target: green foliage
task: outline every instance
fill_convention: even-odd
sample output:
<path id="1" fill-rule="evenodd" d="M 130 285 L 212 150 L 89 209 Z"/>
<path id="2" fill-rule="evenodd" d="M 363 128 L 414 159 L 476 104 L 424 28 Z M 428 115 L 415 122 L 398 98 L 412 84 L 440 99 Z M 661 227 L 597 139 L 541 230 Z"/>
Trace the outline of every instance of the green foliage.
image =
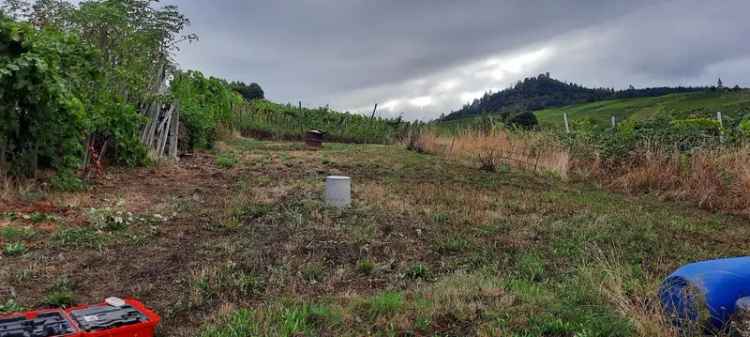
<path id="1" fill-rule="evenodd" d="M 85 185 L 81 178 L 76 175 L 72 170 L 68 169 L 65 169 L 58 171 L 56 175 L 51 178 L 51 186 L 55 189 L 61 191 L 66 191 L 71 192 L 80 191 L 84 189 Z"/>
<path id="2" fill-rule="evenodd" d="M 467 240 L 459 236 L 451 236 L 442 238 L 435 243 L 434 247 L 437 252 L 441 254 L 451 254 L 460 253 L 466 250 L 470 247 L 470 242 Z"/>
<path id="3" fill-rule="evenodd" d="M 442 121 L 454 120 L 481 115 L 487 112 L 500 115 L 504 120 L 508 120 L 510 116 L 514 114 L 551 108 L 587 102 L 598 102 L 604 100 L 623 99 L 628 98 L 661 96 L 674 93 L 682 93 L 700 91 L 705 91 L 707 88 L 678 87 L 674 88 L 666 87 L 637 89 L 633 88 L 618 91 L 607 88 L 587 88 L 579 85 L 552 79 L 548 73 L 523 79 L 512 87 L 495 93 L 488 92 L 482 97 L 475 100 L 461 109 L 441 118 Z"/>
<path id="4" fill-rule="evenodd" d="M 157 0 L 84 0 L 76 6 L 66 1 L 40 0 L 31 5 L 16 1 L 7 8 L 17 18 L 26 18 L 30 23 L 21 23 L 2 18 L 0 24 L 0 80 L 0 167 L 15 175 L 30 175 L 40 168 L 56 168 L 59 177 L 52 180 L 54 187 L 65 190 L 80 189 L 82 185 L 76 177 L 78 169 L 90 159 L 86 152 L 94 152 L 113 163 L 128 166 L 147 164 L 147 150 L 140 142 L 140 130 L 145 121 L 136 109 L 156 100 L 153 95 L 171 63 L 170 56 L 180 41 L 196 39 L 194 35 L 181 33 L 189 22 L 174 6 L 157 6 Z"/>
<path id="5" fill-rule="evenodd" d="M 44 300 L 44 304 L 49 306 L 56 307 L 64 308 L 69 307 L 76 304 L 75 295 L 71 289 L 71 283 L 65 279 L 62 279 L 57 281 L 47 293 Z"/>
<path id="6" fill-rule="evenodd" d="M 679 145 L 682 149 L 696 147 L 710 143 L 715 143 L 722 131 L 719 121 L 705 118 L 690 118 L 688 119 L 674 120 L 670 122 L 671 126 L 668 141 Z"/>
<path id="7" fill-rule="evenodd" d="M 216 323 L 203 328 L 199 336 L 204 337 L 235 337 L 258 336 L 277 336 L 281 337 L 304 336 L 316 336 L 316 329 L 321 325 L 334 326 L 341 320 L 340 313 L 325 305 L 312 305 L 292 303 L 281 303 L 266 309 L 251 310 L 243 309 L 236 310 L 221 318 Z"/>
<path id="8" fill-rule="evenodd" d="M 409 129 L 410 124 L 397 119 L 371 118 L 363 115 L 335 112 L 323 107 L 315 109 L 302 108 L 274 103 L 266 100 L 256 99 L 244 106 L 235 117 L 236 123 L 243 133 L 260 138 L 283 139 L 302 139 L 306 132 L 313 129 L 325 131 L 325 141 L 333 141 L 357 143 L 391 143 L 401 139 Z"/>
<path id="9" fill-rule="evenodd" d="M 746 117 L 742 119 L 737 128 L 738 129 L 738 133 L 744 138 L 750 138 L 750 118 Z"/>
<path id="10" fill-rule="evenodd" d="M 528 280 L 535 281 L 540 281 L 544 271 L 544 264 L 543 260 L 540 256 L 532 254 L 523 254 L 519 259 L 517 263 L 517 270 L 521 276 Z"/>
<path id="11" fill-rule="evenodd" d="M 0 227 L 0 238 L 7 241 L 27 240 L 33 238 L 37 233 L 30 227 L 24 227 L 6 226 L 4 227 Z"/>
<path id="12" fill-rule="evenodd" d="M 428 267 L 421 263 L 417 263 L 412 266 L 408 269 L 404 275 L 406 278 L 413 279 L 425 279 L 429 276 L 430 272 Z"/>
<path id="13" fill-rule="evenodd" d="M 642 119 L 629 119 L 608 130 L 598 129 L 595 121 L 588 118 L 576 121 L 572 126 L 571 134 L 561 134 L 561 140 L 568 145 L 575 155 L 584 157 L 591 154 L 593 149 L 603 159 L 613 164 L 620 161 L 629 159 L 634 150 L 641 148 L 652 149 L 656 147 L 689 153 L 698 148 L 715 147 L 740 142 L 746 139 L 738 122 L 730 118 L 725 119 L 725 125 L 731 126 L 722 128 L 717 120 L 699 117 L 679 119 L 665 113 L 654 118 Z"/>
<path id="14" fill-rule="evenodd" d="M 217 166 L 227 169 L 231 168 L 238 164 L 240 162 L 239 161 L 233 153 L 222 153 L 217 156 L 215 160 Z"/>
<path id="15" fill-rule="evenodd" d="M 92 228 L 67 228 L 57 231 L 52 237 L 51 242 L 63 247 L 84 248 L 99 248 L 104 242 L 105 238 Z"/>
<path id="16" fill-rule="evenodd" d="M 231 126 L 233 107 L 243 102 L 241 96 L 231 89 L 225 81 L 211 77 L 205 77 L 202 73 L 195 71 L 177 72 L 171 86 L 172 95 L 177 99 L 181 113 L 182 120 L 189 132 L 190 144 L 191 148 L 211 148 L 217 137 L 217 129 L 222 126 Z"/>
<path id="17" fill-rule="evenodd" d="M 142 119 L 132 106 L 121 102 L 103 82 L 104 75 L 98 61 L 99 53 L 80 40 L 76 35 L 52 30 L 33 30 L 30 25 L 3 20 L 0 44 L 7 46 L 0 64 L 0 76 L 5 87 L 0 88 L 2 104 L 0 111 L 0 164 L 10 163 L 9 171 L 16 175 L 31 175 L 39 168 L 50 167 L 58 170 L 58 176 L 52 182 L 54 187 L 65 190 L 76 190 L 81 188 L 81 183 L 75 176 L 84 156 L 84 142 L 95 136 L 111 139 L 114 144 L 116 162 L 131 165 L 141 164 L 146 157 L 144 147 L 138 143 L 138 132 Z"/>
<path id="18" fill-rule="evenodd" d="M 23 243 L 19 242 L 9 242 L 11 243 L 6 243 L 3 248 L 3 255 L 8 256 L 18 256 L 23 254 L 27 252 L 27 248 L 26 247 Z"/>
<path id="19" fill-rule="evenodd" d="M 375 264 L 371 261 L 368 259 L 362 259 L 357 262 L 357 271 L 360 273 L 367 275 L 371 274 L 375 268 Z"/>
<path id="20" fill-rule="evenodd" d="M 516 127 L 528 130 L 536 128 L 539 124 L 537 119 L 533 112 L 525 112 L 514 116 L 507 121 L 506 124 L 511 127 Z"/>
<path id="21" fill-rule="evenodd" d="M 40 167 L 47 166 L 59 169 L 72 170 L 78 167 L 83 150 L 81 141 L 84 130 L 85 111 L 82 102 L 72 94 L 63 77 L 60 60 L 67 59 L 86 58 L 75 49 L 76 41 L 73 37 L 58 35 L 44 39 L 45 32 L 36 32 L 30 25 L 18 23 L 0 18 L 0 112 L 0 165 L 10 165 L 9 172 L 18 175 L 31 175 Z"/>
<path id="22" fill-rule="evenodd" d="M 725 128 L 734 124 L 727 119 L 740 118 L 750 111 L 750 90 L 742 90 L 734 91 L 722 91 L 712 92 L 708 91 L 672 94 L 666 96 L 617 99 L 580 104 L 558 108 L 545 109 L 535 112 L 543 128 L 563 129 L 563 113 L 567 113 L 570 123 L 589 117 L 599 130 L 605 130 L 611 127 L 611 117 L 615 116 L 618 123 L 633 120 L 637 121 L 667 117 L 674 119 L 702 118 L 715 119 L 717 111 L 721 111 L 725 120 Z"/>
<path id="23" fill-rule="evenodd" d="M 248 85 L 243 82 L 233 82 L 229 85 L 231 85 L 232 89 L 236 91 L 247 101 L 251 101 L 257 99 L 264 99 L 264 92 L 260 85 L 254 82 Z"/>
<path id="24" fill-rule="evenodd" d="M 367 318 L 372 319 L 380 317 L 389 316 L 394 314 L 401 310 L 404 305 L 404 298 L 401 293 L 391 292 L 386 292 L 379 295 L 375 295 L 360 305 L 360 310 Z"/>
<path id="25" fill-rule="evenodd" d="M 25 310 L 25 308 L 17 303 L 15 299 L 8 299 L 4 304 L 0 304 L 0 314 L 13 313 L 17 312 L 21 312 Z"/>
<path id="26" fill-rule="evenodd" d="M 201 337 L 241 337 L 256 336 L 258 332 L 259 328 L 254 318 L 254 311 L 247 309 L 240 309 L 223 318 L 219 324 L 213 325 L 206 328 L 200 334 Z"/>

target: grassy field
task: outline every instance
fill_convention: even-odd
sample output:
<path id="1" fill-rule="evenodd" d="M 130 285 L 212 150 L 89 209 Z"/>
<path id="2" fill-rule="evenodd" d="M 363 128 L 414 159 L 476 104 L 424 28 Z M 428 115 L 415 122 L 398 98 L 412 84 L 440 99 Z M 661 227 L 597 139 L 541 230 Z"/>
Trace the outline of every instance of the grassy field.
<path id="1" fill-rule="evenodd" d="M 0 298 L 0 311 L 98 301 L 107 296 L 136 296 L 155 308 L 164 317 L 158 333 L 162 336 L 610 336 L 669 336 L 654 313 L 653 298 L 658 281 L 684 262 L 747 254 L 750 232 L 745 219 L 701 211 L 688 205 L 660 201 L 650 197 L 632 198 L 607 192 L 590 185 L 564 182 L 556 178 L 530 174 L 506 168 L 494 174 L 439 157 L 408 152 L 400 146 L 326 144 L 322 151 L 309 151 L 297 143 L 263 142 L 241 138 L 219 144 L 214 152 L 197 154 L 171 166 L 113 171 L 100 178 L 87 193 L 45 194 L 30 186 L 0 194 L 0 245 L 3 249 L 0 285 L 15 289 L 16 298 Z M 326 175 L 350 175 L 353 179 L 354 207 L 342 211 L 326 207 L 320 200 Z"/>
<path id="2" fill-rule="evenodd" d="M 664 96 L 611 100 L 575 105 L 560 108 L 548 109 L 534 112 L 542 125 L 558 127 L 563 125 L 563 112 L 567 112 L 571 121 L 590 119 L 599 125 L 609 125 L 611 116 L 615 116 L 620 121 L 631 118 L 640 119 L 650 118 L 662 114 L 675 114 L 686 118 L 694 116 L 713 118 L 718 110 L 726 115 L 740 117 L 750 112 L 750 89 L 740 91 L 711 91 L 694 93 L 674 94 Z"/>

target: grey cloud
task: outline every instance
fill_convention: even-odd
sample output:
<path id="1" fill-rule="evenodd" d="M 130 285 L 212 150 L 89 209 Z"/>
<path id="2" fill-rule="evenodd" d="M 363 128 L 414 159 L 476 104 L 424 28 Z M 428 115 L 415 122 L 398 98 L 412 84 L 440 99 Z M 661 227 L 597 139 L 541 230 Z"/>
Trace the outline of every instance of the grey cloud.
<path id="1" fill-rule="evenodd" d="M 283 102 L 302 100 L 309 105 L 326 105 L 365 111 L 374 103 L 395 102 L 384 113 L 404 113 L 413 118 L 429 118 L 459 107 L 466 93 L 502 88 L 535 71 L 550 71 L 559 78 L 591 85 L 623 86 L 630 83 L 641 85 L 701 82 L 712 75 L 707 72 L 743 69 L 747 75 L 747 62 L 738 61 L 749 54 L 742 35 L 747 36 L 749 25 L 743 17 L 750 5 L 745 1 L 735 0 L 716 2 L 694 1 L 496 1 L 398 0 L 200 1 L 172 0 L 193 20 L 192 29 L 202 37 L 197 44 L 185 46 L 178 59 L 184 68 L 195 68 L 214 75 L 234 80 L 257 81 L 263 85 L 270 98 Z M 544 48 L 550 51 L 547 56 L 513 71 L 483 64 L 488 58 L 496 58 L 502 63 Z M 419 108 L 405 102 L 418 97 L 431 97 L 432 104 Z M 459 82 L 452 90 L 439 90 L 439 82 Z M 493 69 L 506 75 L 501 78 L 485 76 Z"/>

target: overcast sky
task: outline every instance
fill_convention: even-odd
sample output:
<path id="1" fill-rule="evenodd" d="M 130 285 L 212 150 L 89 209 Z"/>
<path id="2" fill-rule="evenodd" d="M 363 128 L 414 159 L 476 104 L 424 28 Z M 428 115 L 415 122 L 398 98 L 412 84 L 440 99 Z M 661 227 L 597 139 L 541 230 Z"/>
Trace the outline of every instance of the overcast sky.
<path id="1" fill-rule="evenodd" d="M 596 87 L 711 85 L 720 76 L 726 85 L 750 86 L 750 0 L 612 1 L 590 0 L 505 1 L 453 0 L 218 0 L 212 1 L 170 0 L 192 19 L 191 31 L 199 35 L 200 41 L 183 47 L 177 58 L 182 68 L 198 69 L 208 74 L 232 80 L 261 83 L 269 99 L 284 103 L 301 101 L 308 106 L 330 105 L 336 109 L 362 113 L 370 112 L 374 103 L 380 103 L 380 114 L 415 119 L 430 119 L 458 108 L 487 91 L 505 88 L 524 77 L 549 71 L 554 78 Z"/>

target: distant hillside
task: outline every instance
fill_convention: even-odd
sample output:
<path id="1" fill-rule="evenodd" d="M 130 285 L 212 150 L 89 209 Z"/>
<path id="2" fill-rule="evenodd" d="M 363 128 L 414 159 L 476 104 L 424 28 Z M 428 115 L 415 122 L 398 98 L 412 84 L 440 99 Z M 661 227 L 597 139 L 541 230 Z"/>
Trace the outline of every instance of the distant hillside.
<path id="1" fill-rule="evenodd" d="M 566 83 L 552 78 L 548 73 L 524 79 L 511 88 L 494 93 L 489 93 L 458 110 L 442 118 L 441 121 L 448 121 L 486 114 L 496 114 L 506 119 L 510 116 L 524 112 L 556 107 L 560 107 L 580 103 L 622 98 L 651 97 L 660 96 L 668 94 L 701 91 L 707 90 L 707 88 L 698 88 L 680 87 L 672 88 L 666 87 L 638 89 L 633 88 L 617 91 L 613 89 L 605 88 L 592 89 L 571 83 Z"/>
<path id="2" fill-rule="evenodd" d="M 673 94 L 656 97 L 645 97 L 629 99 L 615 99 L 596 102 L 579 104 L 556 108 L 552 108 L 536 111 L 535 114 L 542 126 L 563 126 L 563 112 L 567 113 L 572 123 L 583 120 L 588 120 L 599 126 L 609 126 L 611 116 L 615 116 L 618 121 L 629 119 L 645 119 L 667 115 L 678 118 L 702 117 L 713 118 L 719 110 L 727 118 L 741 118 L 750 112 L 750 90 L 726 89 L 722 90 L 709 90 L 698 92 Z"/>

